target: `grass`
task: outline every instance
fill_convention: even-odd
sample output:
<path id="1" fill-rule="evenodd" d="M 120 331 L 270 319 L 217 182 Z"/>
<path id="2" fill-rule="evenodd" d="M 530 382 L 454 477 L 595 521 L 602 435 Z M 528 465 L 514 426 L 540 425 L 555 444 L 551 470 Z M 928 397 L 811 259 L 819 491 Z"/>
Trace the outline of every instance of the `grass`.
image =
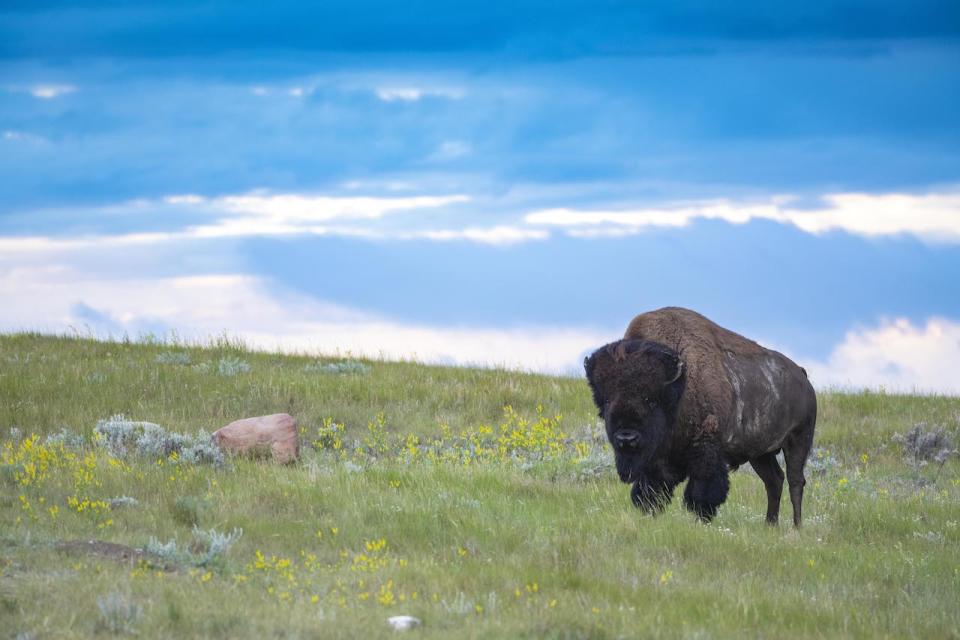
<path id="1" fill-rule="evenodd" d="M 960 425 L 960 398 L 862 393 L 821 393 L 816 447 L 833 462 L 809 477 L 803 529 L 765 527 L 763 483 L 746 469 L 733 474 L 730 496 L 713 525 L 700 525 L 675 502 L 660 518 L 645 517 L 630 505 L 627 487 L 616 481 L 584 381 L 512 372 L 255 353 L 225 339 L 207 346 L 95 341 L 22 334 L 0 336 L 0 437 L 14 454 L 36 433 L 34 450 L 0 474 L 0 631 L 11 637 L 80 637 L 136 634 L 142 637 L 389 637 L 388 616 L 410 614 L 423 620 L 413 637 L 700 638 L 959 637 L 960 464 L 950 459 L 934 484 L 921 485 L 892 436 L 920 422 L 943 425 L 956 441 Z M 96 423 L 117 413 L 187 434 L 215 429 L 235 418 L 281 411 L 297 416 L 307 443 L 302 463 L 287 468 L 245 458 L 220 466 L 130 455 L 117 459 L 91 440 Z M 180 560 L 174 571 L 142 562 L 136 565 L 58 550 L 59 541 L 99 539 L 141 549 L 175 542 Z M 215 562 L 183 561 L 204 556 L 197 534 L 232 536 Z M 43 445 L 44 438 L 67 428 L 86 437 L 87 444 Z M 34 476 L 24 469 L 34 459 Z"/>

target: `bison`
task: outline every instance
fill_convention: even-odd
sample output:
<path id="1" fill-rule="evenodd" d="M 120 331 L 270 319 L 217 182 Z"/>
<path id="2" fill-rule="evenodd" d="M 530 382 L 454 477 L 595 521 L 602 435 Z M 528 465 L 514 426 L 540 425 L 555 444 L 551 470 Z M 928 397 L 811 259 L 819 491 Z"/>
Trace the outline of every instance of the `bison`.
<path id="1" fill-rule="evenodd" d="M 816 397 L 805 370 L 783 355 L 721 327 L 696 312 L 682 308 L 670 307 L 638 315 L 629 325 L 623 339 L 601 347 L 584 360 L 587 379 L 614 452 L 617 471 L 623 483 L 634 483 L 630 494 L 634 504 L 652 514 L 661 511 L 671 499 L 674 488 L 687 478 L 683 504 L 705 522 L 711 520 L 728 495 L 728 473 L 748 461 L 765 484 L 767 496 L 767 523 L 777 524 L 784 476 L 776 455 L 783 450 L 795 527 L 800 525 L 804 484 L 804 466 L 813 441 L 817 410 Z"/>

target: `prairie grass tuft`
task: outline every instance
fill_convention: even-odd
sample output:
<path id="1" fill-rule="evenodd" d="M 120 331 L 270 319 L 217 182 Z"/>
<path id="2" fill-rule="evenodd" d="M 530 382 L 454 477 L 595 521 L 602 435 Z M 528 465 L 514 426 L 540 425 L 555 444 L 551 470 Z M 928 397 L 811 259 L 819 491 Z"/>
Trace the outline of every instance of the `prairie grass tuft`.
<path id="1" fill-rule="evenodd" d="M 177 496 L 170 506 L 169 510 L 174 521 L 180 524 L 192 527 L 198 526 L 205 513 L 209 512 L 212 506 L 209 500 L 204 497 L 191 495 Z"/>

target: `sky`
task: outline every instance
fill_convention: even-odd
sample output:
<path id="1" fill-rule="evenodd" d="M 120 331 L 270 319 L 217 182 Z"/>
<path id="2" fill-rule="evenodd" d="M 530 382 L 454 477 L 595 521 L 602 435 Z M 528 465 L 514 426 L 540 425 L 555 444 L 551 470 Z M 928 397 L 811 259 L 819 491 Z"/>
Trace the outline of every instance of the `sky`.
<path id="1" fill-rule="evenodd" d="M 960 36 L 960 4 L 940 0 L 796 3 L 728 2 L 351 2 L 307 3 L 6 1 L 0 7 L 0 245 L 0 332 L 28 330 L 107 337 L 148 336 L 204 340 L 226 332 L 258 348 L 514 368 L 579 376 L 584 355 L 621 335 L 633 315 L 669 305 L 685 306 L 797 360 L 819 388 L 864 388 L 960 394 Z"/>

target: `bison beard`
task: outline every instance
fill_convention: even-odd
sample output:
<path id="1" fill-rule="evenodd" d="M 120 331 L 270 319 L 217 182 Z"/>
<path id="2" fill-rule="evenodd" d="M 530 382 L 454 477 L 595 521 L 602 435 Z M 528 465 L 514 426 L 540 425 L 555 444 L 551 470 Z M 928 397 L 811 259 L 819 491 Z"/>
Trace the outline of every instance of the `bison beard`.
<path id="1" fill-rule="evenodd" d="M 625 338 L 600 348 L 585 360 L 586 373 L 600 417 L 604 419 L 621 481 L 632 483 L 631 498 L 634 504 L 647 512 L 658 513 L 670 502 L 675 486 L 687 479 L 683 504 L 705 522 L 713 518 L 729 492 L 728 472 L 748 460 L 766 485 L 768 499 L 767 522 L 777 523 L 784 476 L 775 455 L 784 451 L 795 526 L 800 524 L 804 481 L 803 468 L 812 443 L 816 414 L 816 398 L 803 370 L 787 358 L 721 327 L 687 309 L 667 308 L 637 316 L 629 326 Z"/>

